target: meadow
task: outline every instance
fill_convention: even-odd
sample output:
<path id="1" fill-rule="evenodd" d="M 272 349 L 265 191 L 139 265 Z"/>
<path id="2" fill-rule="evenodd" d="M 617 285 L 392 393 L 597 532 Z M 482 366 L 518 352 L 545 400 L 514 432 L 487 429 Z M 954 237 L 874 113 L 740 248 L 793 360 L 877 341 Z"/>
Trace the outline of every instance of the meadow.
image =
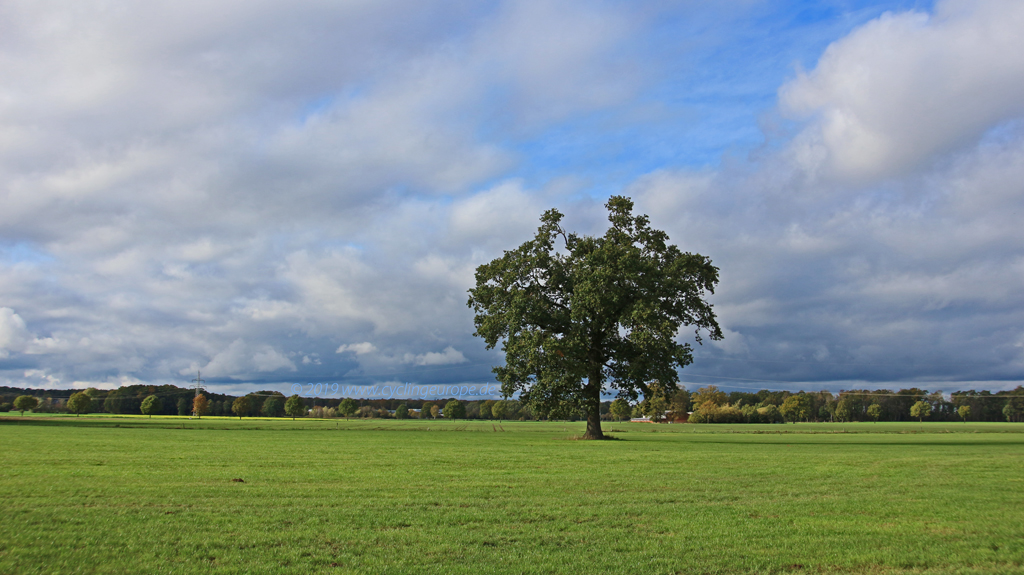
<path id="1" fill-rule="evenodd" d="M 0 517 L 0 573 L 924 573 L 1019 573 L 1024 571 L 1024 424 L 889 423 L 752 425 L 666 425 L 605 423 L 617 441 L 579 441 L 583 423 L 272 419 L 107 416 L 0 417 Z"/>

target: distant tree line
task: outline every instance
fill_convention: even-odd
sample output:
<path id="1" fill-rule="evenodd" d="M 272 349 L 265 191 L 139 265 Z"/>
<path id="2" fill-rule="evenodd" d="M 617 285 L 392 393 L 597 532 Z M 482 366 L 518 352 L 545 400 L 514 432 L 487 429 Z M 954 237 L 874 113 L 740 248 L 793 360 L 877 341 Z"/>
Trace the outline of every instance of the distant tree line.
<path id="1" fill-rule="evenodd" d="M 690 399 L 689 421 L 695 423 L 761 423 L 790 422 L 919 421 L 1002 421 L 1017 422 L 1024 421 L 1024 387 L 993 393 L 989 391 L 958 391 L 951 394 L 948 401 L 942 393 L 913 388 L 894 391 L 885 389 L 841 391 L 837 395 L 827 391 L 811 392 L 795 392 L 762 390 L 756 393 L 736 392 L 726 393 L 713 386 L 708 386 L 691 393 L 684 391 L 676 393 Z"/>
<path id="2" fill-rule="evenodd" d="M 600 412 L 603 420 L 620 420 L 644 417 L 654 422 L 745 423 L 888 421 L 1024 421 L 1024 387 L 998 392 L 968 390 L 953 392 L 948 401 L 942 393 L 915 388 L 898 390 L 866 390 L 803 392 L 761 390 L 757 392 L 725 392 L 712 385 L 693 391 L 664 389 L 654 382 L 651 395 L 632 405 L 624 399 L 601 402 Z M 514 399 L 468 401 L 451 398 L 439 400 L 287 397 L 278 391 L 259 391 L 240 396 L 204 392 L 197 398 L 193 389 L 172 386 L 131 385 L 112 390 L 32 390 L 0 386 L 0 411 L 30 411 L 36 413 L 99 413 L 186 416 L 355 418 L 521 420 L 585 420 L 584 412 L 569 407 L 542 412 Z"/>
<path id="3" fill-rule="evenodd" d="M 462 419 L 530 420 L 547 418 L 548 414 L 535 412 L 516 400 L 494 400 L 466 401 L 453 398 L 434 400 L 321 398 L 295 396 L 287 397 L 279 391 L 266 390 L 237 396 L 204 392 L 198 398 L 194 390 L 170 385 L 157 386 L 133 385 L 111 390 L 38 390 L 0 387 L 0 411 L 20 410 L 14 406 L 19 398 L 26 397 L 20 402 L 26 411 L 37 413 L 96 413 L 158 415 L 204 415 L 238 417 L 275 417 L 435 419 L 439 418 Z M 559 419 L 580 419 L 582 413 L 568 412 L 560 415 Z"/>

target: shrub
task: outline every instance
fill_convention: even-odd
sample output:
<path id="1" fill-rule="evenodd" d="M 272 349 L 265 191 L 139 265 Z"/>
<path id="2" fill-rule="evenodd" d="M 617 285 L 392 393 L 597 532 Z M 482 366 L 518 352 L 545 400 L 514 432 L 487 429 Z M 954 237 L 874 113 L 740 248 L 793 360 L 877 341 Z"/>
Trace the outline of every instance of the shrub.
<path id="1" fill-rule="evenodd" d="M 719 408 L 715 414 L 715 417 L 713 423 L 744 423 L 745 419 L 741 410 L 733 406 L 727 405 L 726 406 Z"/>
<path id="2" fill-rule="evenodd" d="M 710 401 L 706 401 L 690 416 L 689 421 L 693 423 L 782 423 L 784 419 L 778 407 L 771 405 L 759 407 L 748 405 L 740 407 L 728 405 L 720 406 Z"/>
<path id="3" fill-rule="evenodd" d="M 745 422 L 750 423 L 761 423 L 761 418 L 758 412 L 757 408 L 752 405 L 746 405 L 741 408 L 742 415 Z"/>
<path id="4" fill-rule="evenodd" d="M 778 407 L 774 405 L 766 405 L 768 406 L 761 407 L 757 409 L 759 415 L 762 423 L 783 423 L 784 419 Z"/>

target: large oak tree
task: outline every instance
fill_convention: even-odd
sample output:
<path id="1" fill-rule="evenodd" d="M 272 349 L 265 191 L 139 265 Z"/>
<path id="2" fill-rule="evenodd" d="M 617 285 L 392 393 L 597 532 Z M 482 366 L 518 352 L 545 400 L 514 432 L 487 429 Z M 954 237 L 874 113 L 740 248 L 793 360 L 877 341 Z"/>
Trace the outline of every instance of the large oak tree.
<path id="1" fill-rule="evenodd" d="M 469 306 L 475 311 L 476 334 L 484 339 L 489 349 L 501 344 L 507 364 L 493 368 L 506 398 L 518 392 L 522 401 L 545 413 L 585 412 L 587 419 L 586 438 L 603 439 L 600 418 L 601 393 L 610 390 L 633 401 L 650 390 L 651 381 L 675 389 L 679 370 L 693 361 L 691 344 L 676 341 L 681 326 L 694 326 L 698 343 L 703 328 L 713 340 L 723 338 L 711 305 L 706 299 L 718 283 L 718 270 L 706 256 L 682 252 L 668 241 L 667 233 L 650 228 L 648 216 L 633 216 L 631 199 L 614 195 L 606 205 L 611 225 L 603 237 L 593 237 L 567 233 L 561 226 L 562 214 L 553 208 L 544 213 L 536 237 L 476 270 L 476 287 L 470 290 Z"/>

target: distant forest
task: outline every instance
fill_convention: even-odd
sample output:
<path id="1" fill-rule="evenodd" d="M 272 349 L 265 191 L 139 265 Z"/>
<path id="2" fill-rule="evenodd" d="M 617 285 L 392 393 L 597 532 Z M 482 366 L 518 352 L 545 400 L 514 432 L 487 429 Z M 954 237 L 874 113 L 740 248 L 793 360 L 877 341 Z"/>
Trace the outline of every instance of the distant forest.
<path id="1" fill-rule="evenodd" d="M 914 388 L 897 390 L 851 390 L 838 393 L 791 391 L 727 392 L 708 386 L 695 391 L 680 390 L 671 392 L 667 398 L 654 396 L 635 405 L 625 406 L 620 400 L 602 402 L 602 417 L 607 420 L 644 417 L 656 421 L 692 421 L 696 423 L 770 423 L 788 421 L 1024 421 L 1024 387 L 998 392 L 968 390 L 953 392 L 948 399 L 941 393 Z M 460 418 L 529 420 L 542 419 L 577 420 L 583 416 L 569 407 L 560 413 L 539 413 L 515 400 L 490 400 L 470 401 L 448 398 L 432 400 L 412 399 L 354 399 L 354 412 L 349 408 L 349 416 L 368 418 L 415 418 L 425 411 L 427 417 L 437 417 L 453 401 L 461 405 Z M 173 386 L 131 385 L 112 390 L 84 389 L 91 400 L 83 413 L 141 414 L 143 401 L 152 395 L 160 399 L 159 415 L 191 415 L 195 390 Z M 34 413 L 67 413 L 69 397 L 84 390 L 70 389 L 39 390 L 0 386 L 0 411 L 11 411 L 16 397 L 27 395 L 40 400 Z M 268 416 L 284 417 L 285 395 L 276 391 L 257 391 L 246 395 L 248 410 L 242 417 Z M 343 398 L 303 398 L 308 417 L 344 417 Z M 204 392 L 208 403 L 207 416 L 238 416 L 232 408 L 238 396 Z"/>

